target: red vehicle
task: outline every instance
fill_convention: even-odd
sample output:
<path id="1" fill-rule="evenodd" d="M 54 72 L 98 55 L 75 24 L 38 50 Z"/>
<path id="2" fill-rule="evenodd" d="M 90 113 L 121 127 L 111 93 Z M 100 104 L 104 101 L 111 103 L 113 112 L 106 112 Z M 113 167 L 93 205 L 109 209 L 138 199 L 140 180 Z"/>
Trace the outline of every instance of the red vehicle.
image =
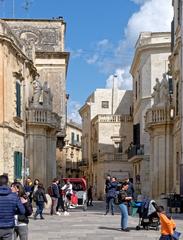
<path id="1" fill-rule="evenodd" d="M 68 180 L 72 185 L 73 195 L 72 193 L 71 200 L 72 204 L 76 206 L 83 207 L 83 210 L 86 211 L 87 209 L 87 191 L 86 180 L 83 178 L 63 178 L 63 180 L 65 183 L 66 184 Z"/>

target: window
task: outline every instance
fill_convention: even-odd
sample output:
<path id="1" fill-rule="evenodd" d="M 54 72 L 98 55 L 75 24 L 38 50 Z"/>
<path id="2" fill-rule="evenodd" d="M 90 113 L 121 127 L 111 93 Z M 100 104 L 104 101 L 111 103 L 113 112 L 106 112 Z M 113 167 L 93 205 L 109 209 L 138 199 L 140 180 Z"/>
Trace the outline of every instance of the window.
<path id="1" fill-rule="evenodd" d="M 122 149 L 122 142 L 115 142 L 114 147 L 115 145 L 115 153 L 122 153 L 123 152 Z"/>
<path id="2" fill-rule="evenodd" d="M 182 19 L 181 17 L 182 13 L 181 15 L 182 9 L 182 0 L 178 0 L 178 24 L 181 25 L 181 21 Z"/>
<path id="3" fill-rule="evenodd" d="M 77 142 L 79 142 L 80 141 L 79 134 L 77 134 Z"/>
<path id="4" fill-rule="evenodd" d="M 133 144 L 136 145 L 140 145 L 140 124 L 139 123 L 134 125 L 133 126 Z"/>
<path id="5" fill-rule="evenodd" d="M 137 80 L 135 83 L 135 97 L 137 100 Z"/>
<path id="6" fill-rule="evenodd" d="M 179 113 L 179 81 L 176 85 L 176 115 L 180 114 Z"/>
<path id="7" fill-rule="evenodd" d="M 17 151 L 18 152 L 14 152 L 14 178 L 17 179 L 21 179 L 22 177 L 22 153 Z"/>
<path id="8" fill-rule="evenodd" d="M 102 108 L 109 108 L 109 101 L 102 101 Z"/>
<path id="9" fill-rule="evenodd" d="M 71 144 L 74 144 L 75 136 L 74 132 L 71 132 Z"/>
<path id="10" fill-rule="evenodd" d="M 21 87 L 20 83 L 16 81 L 16 115 L 17 117 L 21 117 Z"/>

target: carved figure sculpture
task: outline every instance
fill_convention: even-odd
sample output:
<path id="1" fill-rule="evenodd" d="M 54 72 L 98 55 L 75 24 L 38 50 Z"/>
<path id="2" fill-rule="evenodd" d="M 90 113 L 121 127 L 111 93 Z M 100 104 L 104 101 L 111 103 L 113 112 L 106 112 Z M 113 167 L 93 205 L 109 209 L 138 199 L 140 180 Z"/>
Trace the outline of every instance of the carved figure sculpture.
<path id="1" fill-rule="evenodd" d="M 51 108 L 52 106 L 52 96 L 50 88 L 48 85 L 48 83 L 46 80 L 43 85 L 43 106 L 47 108 Z"/>
<path id="2" fill-rule="evenodd" d="M 39 80 L 38 81 L 39 77 L 38 74 L 33 81 L 32 83 L 33 85 L 33 106 L 36 107 L 40 105 L 40 98 L 42 91 L 42 86 Z"/>
<path id="3" fill-rule="evenodd" d="M 154 91 L 152 94 L 152 96 L 154 99 L 154 106 L 159 104 L 160 102 L 160 83 L 158 78 L 156 78 L 156 85 L 153 87 Z"/>
<path id="4" fill-rule="evenodd" d="M 168 82 L 166 76 L 166 74 L 163 74 L 163 78 L 161 83 L 160 92 L 160 103 L 163 104 L 167 104 L 168 100 L 168 93 L 169 95 L 168 90 Z"/>

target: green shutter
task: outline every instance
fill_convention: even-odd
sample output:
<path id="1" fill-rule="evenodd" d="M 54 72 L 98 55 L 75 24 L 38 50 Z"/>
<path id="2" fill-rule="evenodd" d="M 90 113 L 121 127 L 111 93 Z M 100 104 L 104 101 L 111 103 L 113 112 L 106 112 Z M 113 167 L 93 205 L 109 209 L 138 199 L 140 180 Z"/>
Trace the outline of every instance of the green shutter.
<path id="1" fill-rule="evenodd" d="M 14 155 L 14 178 L 19 179 L 23 178 L 22 177 L 22 153 L 20 152 L 15 152 Z"/>
<path id="2" fill-rule="evenodd" d="M 21 88 L 20 83 L 16 82 L 16 115 L 17 117 L 21 117 Z"/>

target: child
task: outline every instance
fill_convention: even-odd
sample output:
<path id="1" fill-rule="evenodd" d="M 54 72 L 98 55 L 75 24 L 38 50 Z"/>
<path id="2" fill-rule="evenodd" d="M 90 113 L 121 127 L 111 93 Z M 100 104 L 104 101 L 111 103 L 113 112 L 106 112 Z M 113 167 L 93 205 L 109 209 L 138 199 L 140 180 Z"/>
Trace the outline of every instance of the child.
<path id="1" fill-rule="evenodd" d="M 157 206 L 157 212 L 160 219 L 161 229 L 161 236 L 159 240 L 170 240 L 175 239 L 172 236 L 176 227 L 176 225 L 173 219 L 172 218 L 167 216 L 164 210 L 164 207 L 163 206 L 159 206 L 158 208 Z"/>

